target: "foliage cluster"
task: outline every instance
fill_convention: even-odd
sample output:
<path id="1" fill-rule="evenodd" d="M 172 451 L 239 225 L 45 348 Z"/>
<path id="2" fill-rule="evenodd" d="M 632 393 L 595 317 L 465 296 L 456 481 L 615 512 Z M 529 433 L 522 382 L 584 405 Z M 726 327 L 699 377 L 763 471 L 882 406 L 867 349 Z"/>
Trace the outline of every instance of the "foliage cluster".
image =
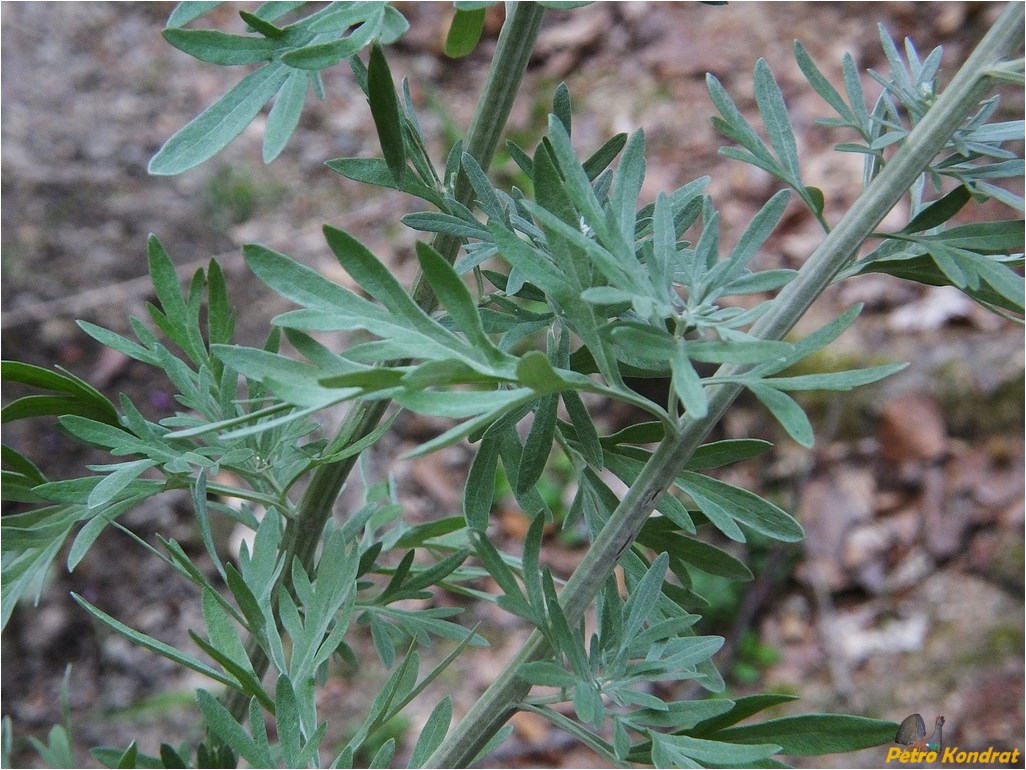
<path id="1" fill-rule="evenodd" d="M 430 206 L 402 220 L 431 238 L 416 244 L 421 280 L 409 290 L 353 235 L 326 225 L 326 244 L 363 293 L 340 286 L 282 253 L 252 243 L 243 249 L 250 270 L 298 308 L 276 317 L 261 349 L 233 344 L 235 312 L 216 260 L 180 288 L 172 260 L 156 237 L 149 238 L 149 267 L 158 304 L 131 324 L 135 340 L 83 321 L 82 330 L 104 345 L 167 373 L 181 409 L 153 423 L 125 396 L 116 405 L 73 373 L 5 361 L 3 377 L 44 391 L 5 406 L 4 421 L 56 414 L 63 431 L 112 457 L 80 478 L 51 481 L 27 458 L 4 446 L 4 497 L 28 508 L 3 518 L 3 623 L 21 600 L 37 596 L 46 573 L 61 554 L 71 571 L 108 527 L 120 528 L 196 586 L 205 627 L 190 633 L 203 658 L 130 628 L 79 595 L 74 598 L 97 621 L 211 681 L 195 695 L 209 738 L 197 747 L 163 745 L 157 757 L 127 748 L 96 748 L 94 757 L 112 767 L 258 766 L 351 767 L 373 736 L 482 636 L 456 622 L 457 608 L 408 608 L 442 589 L 499 605 L 537 631 L 471 713 L 451 729 L 452 702 L 440 700 L 412 749 L 408 766 L 465 766 L 503 741 L 516 708 L 540 714 L 614 763 L 665 767 L 784 766 L 775 756 L 832 753 L 888 743 L 895 724 L 856 716 L 810 715 L 739 724 L 791 695 L 668 700 L 658 695 L 684 679 L 719 694 L 725 685 L 711 659 L 724 640 L 700 633 L 699 573 L 738 582 L 752 578 L 748 565 L 701 536 L 712 529 L 742 543 L 752 533 L 789 543 L 803 537 L 800 524 L 775 504 L 702 472 L 757 455 L 770 445 L 754 439 L 700 443 L 739 391 L 747 388 L 799 444 L 811 446 L 814 432 L 793 391 L 849 389 L 879 380 L 903 365 L 788 377 L 786 370 L 836 339 L 859 316 L 857 306 L 795 343 L 781 340 L 829 281 L 874 271 L 958 289 L 1009 317 L 1023 313 L 1022 220 L 948 225 L 969 200 L 995 199 L 1021 211 L 1022 201 L 996 182 L 1022 176 L 1022 160 L 1004 146 L 1022 136 L 1023 121 L 993 123 L 998 97 L 982 98 L 995 79 L 1022 80 L 1022 62 L 1006 62 L 1023 9 L 1011 7 L 953 83 L 939 94 L 940 48 L 922 58 L 910 40 L 902 49 L 881 29 L 889 74 L 871 73 L 881 94 L 869 105 L 855 62 L 844 57 L 842 95 L 799 43 L 794 53 L 811 86 L 837 115 L 822 122 L 855 135 L 836 149 L 864 154 L 866 194 L 835 228 L 829 225 L 822 191 L 805 184 L 787 107 L 769 66 L 760 60 L 753 73 L 763 139 L 712 75 L 707 83 L 727 155 L 767 171 L 782 183 L 728 251 L 720 246 L 719 214 L 703 177 L 648 201 L 639 200 L 646 169 L 644 132 L 620 135 L 582 156 L 575 147 L 570 93 L 556 88 L 546 133 L 532 149 L 506 144 L 529 189 L 494 187 L 486 172 L 547 5 L 522 3 L 511 7 L 474 123 L 440 166 L 430 159 L 406 81 L 396 88 L 383 46 L 401 37 L 408 24 L 394 7 L 378 3 L 268 3 L 241 15 L 250 31 L 241 35 L 188 26 L 217 3 L 179 5 L 164 32 L 169 44 L 213 65 L 261 65 L 167 142 L 150 163 L 151 174 L 178 174 L 216 155 L 270 103 L 263 153 L 268 162 L 281 152 L 297 124 L 309 90 L 323 97 L 322 70 L 347 60 L 368 101 L 383 157 L 330 159 L 328 166 L 349 179 L 404 191 Z M 362 452 L 386 433 L 399 412 L 388 405 L 456 422 L 413 452 L 417 456 L 466 439 L 476 447 L 459 515 L 411 526 L 389 480 L 373 480 L 360 507 L 331 516 L 337 496 Z M 335 658 L 359 663 L 347 639 L 358 626 L 368 628 L 389 678 L 345 746 L 327 747 L 315 697 Z M 578 481 L 563 527 L 583 522 L 593 545 L 570 581 L 562 586 L 540 559 L 543 527 L 555 517 L 538 484 L 554 452 Z M 177 541 L 157 534 L 157 548 L 118 521 L 150 496 L 187 489 L 213 574 L 203 572 Z M 800 271 L 752 267 L 792 198 L 808 207 L 824 229 L 824 244 Z M 500 466 L 516 501 L 532 522 L 519 554 L 500 552 L 487 535 Z M 601 435 L 582 394 L 627 402 L 652 418 L 611 435 Z M 453 56 L 474 50 L 488 3 L 458 2 L 446 47 Z M 224 560 L 212 521 L 225 516 L 255 533 L 235 562 Z M 897 232 L 873 232 L 883 215 L 906 193 L 911 203 L 909 222 Z M 340 433 L 326 436 L 313 415 L 340 402 L 353 405 Z M 656 403 L 629 387 L 633 377 L 669 379 L 669 403 Z M 68 760 L 70 726 L 56 726 L 41 751 L 51 763 Z M 453 644 L 443 661 L 422 672 L 418 649 L 437 638 Z M 349 348 L 332 351 L 313 336 L 320 331 L 351 332 Z M 389 766 L 397 747 L 393 738 L 375 748 L 370 767 Z M 621 501 L 603 475 L 616 476 L 631 489 Z M 596 629 L 586 637 L 582 618 L 593 606 Z M 500 588 L 497 596 L 481 589 L 486 575 Z M 625 592 L 611 571 L 620 563 Z"/>

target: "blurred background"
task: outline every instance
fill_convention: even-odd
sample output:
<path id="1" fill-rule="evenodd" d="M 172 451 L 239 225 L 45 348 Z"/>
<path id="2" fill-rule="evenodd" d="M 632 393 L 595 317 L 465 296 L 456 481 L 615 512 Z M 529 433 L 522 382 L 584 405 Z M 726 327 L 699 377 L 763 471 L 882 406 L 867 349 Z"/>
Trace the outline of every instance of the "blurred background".
<path id="1" fill-rule="evenodd" d="M 800 694 L 801 700 L 770 713 L 847 712 L 899 721 L 912 712 L 946 716 L 945 742 L 965 749 L 1024 748 L 1023 348 L 1021 327 L 991 315 L 956 292 L 867 275 L 829 290 L 798 329 L 807 332 L 859 301 L 867 305 L 859 322 L 809 366 L 833 370 L 905 360 L 912 365 L 883 383 L 840 396 L 805 394 L 818 439 L 813 451 L 796 446 L 756 405 L 742 400 L 721 425 L 720 437 L 755 436 L 775 441 L 772 452 L 722 474 L 797 514 L 808 534 L 803 544 L 781 545 L 753 538 L 738 551 L 757 574 L 749 585 L 711 584 L 701 593 L 718 597 L 700 631 L 726 636 L 717 660 L 733 694 L 766 691 Z M 345 66 L 327 73 L 325 102 L 312 101 L 285 153 L 269 167 L 260 162 L 261 119 L 213 160 L 179 177 L 148 177 L 145 164 L 169 136 L 238 81 L 244 72 L 204 65 L 171 48 L 159 36 L 171 3 L 6 3 L 2 4 L 2 341 L 4 358 L 68 368 L 114 397 L 124 391 L 154 420 L 173 411 L 172 393 L 162 374 L 98 346 L 74 325 L 81 318 L 125 334 L 128 316 L 147 317 L 146 234 L 157 233 L 186 278 L 215 255 L 227 271 L 243 344 L 261 344 L 269 318 L 287 308 L 246 271 L 240 244 L 259 241 L 342 282 L 350 282 L 322 243 L 323 223 L 352 231 L 407 282 L 414 274 L 413 234 L 398 222 L 418 201 L 344 180 L 322 165 L 329 158 L 380 154 L 366 102 Z M 850 137 L 814 124 L 830 113 L 795 66 L 791 45 L 798 38 L 835 84 L 846 51 L 864 68 L 887 72 L 876 25 L 881 22 L 896 40 L 911 35 L 922 54 L 943 43 L 945 82 L 1003 8 L 999 3 L 600 3 L 548 16 L 508 133 L 521 146 L 535 146 L 557 85 L 567 82 L 574 105 L 574 141 L 586 155 L 615 133 L 644 128 L 649 152 L 643 200 L 709 173 L 728 248 L 777 186 L 764 172 L 718 156 L 704 74 L 712 71 L 756 123 L 751 71 L 760 55 L 769 61 L 791 112 L 806 182 L 824 189 L 828 220 L 835 222 L 861 189 L 861 157 L 830 150 Z M 169 643 L 191 647 L 186 631 L 203 626 L 195 594 L 122 533 L 109 531 L 72 575 L 55 569 L 36 609 L 20 607 L 2 637 L 2 711 L 14 722 L 18 767 L 39 764 L 23 738 L 43 735 L 60 718 L 59 691 L 67 666 L 78 761 L 96 766 L 88 746 L 138 744 L 152 754 L 162 742 L 197 741 L 191 676 L 98 627 L 67 596 L 72 589 L 124 622 Z M 472 56 L 453 62 L 442 54 L 450 3 L 397 3 L 412 28 L 387 54 L 395 77 L 407 77 L 438 166 L 468 123 L 501 23 L 501 4 L 491 11 L 485 38 Z M 372 454 L 374 473 L 396 475 L 409 519 L 419 521 L 456 512 L 471 448 L 459 445 L 409 464 L 390 460 L 441 428 L 439 422 L 408 415 Z M 493 647 L 468 653 L 391 732 L 408 748 L 443 689 L 464 712 L 528 634 L 491 607 L 469 607 L 465 623 L 482 622 Z M 596 758 L 529 714 L 519 714 L 515 733 L 489 762 L 492 767 L 592 767 Z M 6 426 L 4 438 L 55 478 L 77 477 L 95 459 L 43 420 Z M 324 690 L 323 717 L 332 721 L 324 746 L 334 748 L 387 674 L 375 661 L 357 673 L 341 666 Z M 758 259 L 761 267 L 798 267 L 822 238 L 813 218 L 795 205 Z M 159 530 L 200 554 L 186 496 L 167 494 L 123 519 L 136 532 Z M 569 575 L 584 549 L 582 538 L 571 531 L 550 533 L 543 557 L 557 575 Z M 493 537 L 515 553 L 528 525 L 511 500 L 498 499 Z M 850 755 L 813 759 L 807 766 L 857 767 L 882 765 L 886 747 Z M 572 498 L 574 479 L 557 464 L 544 478 L 553 507 Z M 207 23 L 241 33 L 237 4 L 226 4 Z M 500 184 L 519 184 L 517 167 L 500 153 L 492 176 Z M 638 415 L 596 403 L 606 427 L 624 426 Z M 1022 90 L 1009 88 L 998 116 L 1022 118 Z M 1015 218 L 1009 209 L 969 207 L 965 218 Z M 353 644 L 374 660 L 369 635 Z M 897 211 L 891 224 L 901 228 L 908 212 Z"/>

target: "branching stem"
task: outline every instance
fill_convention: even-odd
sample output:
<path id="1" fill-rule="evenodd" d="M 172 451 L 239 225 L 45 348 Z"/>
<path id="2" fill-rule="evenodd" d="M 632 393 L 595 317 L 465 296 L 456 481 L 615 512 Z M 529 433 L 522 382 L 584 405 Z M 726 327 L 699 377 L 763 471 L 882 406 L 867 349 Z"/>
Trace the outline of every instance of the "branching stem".
<path id="1" fill-rule="evenodd" d="M 1012 1 L 894 157 L 808 259 L 793 281 L 781 291 L 770 310 L 752 327 L 751 334 L 763 339 L 783 339 L 854 254 L 976 107 L 992 85 L 988 74 L 1005 58 L 1014 53 L 1022 38 L 1024 4 Z M 623 553 L 634 540 L 653 509 L 654 502 L 665 491 L 744 386 L 730 383 L 715 386 L 710 390 L 708 415 L 701 419 L 682 417 L 678 434 L 666 436 L 593 543 L 561 593 L 561 606 L 571 628 L 577 624 Z M 467 767 L 488 741 L 512 715 L 531 687 L 516 674 L 521 665 L 551 654 L 541 632 L 535 631 L 495 680 L 425 763 L 426 768 Z M 716 375 L 726 377 L 744 373 L 744 367 L 723 366 Z"/>
<path id="2" fill-rule="evenodd" d="M 464 144 L 464 151 L 471 155 L 484 170 L 488 169 L 524 76 L 544 15 L 544 8 L 534 3 L 521 2 L 514 5 L 499 37 L 495 54 Z M 296 558 L 308 573 L 312 573 L 315 553 L 335 503 L 358 458 L 358 454 L 335 463 L 319 467 L 312 475 L 310 482 L 298 505 L 296 517 L 287 523 L 283 541 L 286 567 L 282 572 L 286 586 L 291 574 L 291 565 Z M 349 413 L 342 429 L 342 441 L 334 441 L 333 446 L 348 446 L 371 433 L 380 422 L 388 406 L 388 401 L 356 402 Z M 436 307 L 437 301 L 426 282 L 418 277 L 413 293 L 414 300 L 429 313 Z M 244 718 L 249 699 L 241 692 L 231 690 L 225 694 L 225 706 L 238 718 Z M 450 262 L 454 261 L 461 243 L 457 238 L 442 236 L 434 240 L 433 247 Z M 261 677 L 267 670 L 268 660 L 256 640 L 251 638 L 247 650 L 256 672 Z M 470 202 L 472 188 L 463 176 L 456 183 L 455 198 L 465 204 Z"/>

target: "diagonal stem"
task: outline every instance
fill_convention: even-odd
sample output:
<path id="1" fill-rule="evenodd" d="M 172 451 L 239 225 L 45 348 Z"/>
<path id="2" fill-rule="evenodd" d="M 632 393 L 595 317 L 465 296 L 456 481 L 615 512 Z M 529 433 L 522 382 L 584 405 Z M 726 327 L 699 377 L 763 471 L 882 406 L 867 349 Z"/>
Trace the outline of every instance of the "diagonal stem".
<path id="1" fill-rule="evenodd" d="M 1025 5 L 1011 2 L 903 146 L 805 263 L 794 280 L 781 291 L 770 310 L 754 325 L 750 333 L 764 339 L 782 339 L 848 262 L 884 217 L 903 196 L 992 86 L 987 73 L 1020 45 Z M 622 555 L 635 540 L 654 505 L 743 388 L 739 383 L 726 383 L 710 388 L 708 415 L 701 419 L 682 417 L 677 435 L 666 436 L 590 547 L 561 594 L 561 605 L 571 628 L 577 624 Z M 516 711 L 518 703 L 529 693 L 530 685 L 516 675 L 520 665 L 552 654 L 540 631 L 534 632 L 496 679 L 425 763 L 426 768 L 467 767 L 489 740 Z M 723 366 L 716 377 L 737 377 L 745 367 Z"/>

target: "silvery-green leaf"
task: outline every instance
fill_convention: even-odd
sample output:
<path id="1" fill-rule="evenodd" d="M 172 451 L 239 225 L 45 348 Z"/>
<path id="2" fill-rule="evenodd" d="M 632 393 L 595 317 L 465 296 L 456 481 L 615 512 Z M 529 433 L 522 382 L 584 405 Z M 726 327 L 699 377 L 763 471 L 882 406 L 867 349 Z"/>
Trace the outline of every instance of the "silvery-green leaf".
<path id="1" fill-rule="evenodd" d="M 558 84 L 553 99 L 553 106 L 552 113 L 560 120 L 569 136 L 572 132 L 572 109 L 569 91 L 565 83 Z"/>
<path id="2" fill-rule="evenodd" d="M 201 0 L 194 2 L 182 2 L 177 4 L 171 13 L 167 21 L 167 26 L 172 27 L 183 26 L 220 5 L 222 2 L 209 2 Z"/>
<path id="3" fill-rule="evenodd" d="M 188 29 L 169 27 L 163 31 L 162 35 L 169 44 L 193 57 L 205 62 L 225 66 L 252 64 L 263 61 L 270 61 L 281 45 L 276 40 L 260 37 L 228 34 L 216 30 Z"/>
<path id="4" fill-rule="evenodd" d="M 780 390 L 837 390 L 844 391 L 882 379 L 907 367 L 906 362 L 860 369 L 787 377 L 774 377 L 761 381 L 767 385 Z"/>
<path id="5" fill-rule="evenodd" d="M 435 190 L 417 179 L 411 174 L 404 174 L 401 182 L 397 182 L 390 170 L 387 162 L 383 159 L 371 158 L 341 158 L 327 161 L 325 165 L 343 176 L 352 180 L 403 191 L 409 194 L 427 201 L 440 208 L 447 207 L 444 198 Z"/>
<path id="6" fill-rule="evenodd" d="M 44 414 L 55 415 L 77 414 L 115 427 L 120 425 L 116 408 L 107 398 L 84 380 L 60 367 L 56 367 L 56 371 L 17 361 L 2 361 L 0 365 L 0 375 L 5 382 L 17 382 L 34 388 L 54 391 L 62 396 L 52 397 L 56 400 L 40 401 L 47 396 L 25 396 L 6 405 L 0 413 L 3 422 Z M 128 340 L 124 340 L 128 349 L 134 352 L 138 346 Z M 150 357 L 148 353 L 140 352 L 141 358 L 148 361 Z M 88 326 L 87 332 L 94 327 Z"/>
<path id="7" fill-rule="evenodd" d="M 676 350 L 670 360 L 672 375 L 672 384 L 675 392 L 689 415 L 695 419 L 700 419 L 707 414 L 708 406 L 707 396 L 700 377 L 694 368 L 684 350 Z"/>
<path id="8" fill-rule="evenodd" d="M 114 630 L 130 639 L 133 643 L 158 654 L 224 685 L 232 687 L 237 684 L 230 678 L 225 676 L 215 669 L 193 657 L 184 653 L 173 647 L 132 629 L 97 608 L 81 597 L 72 592 L 71 597 L 90 614 L 98 620 Z"/>
<path id="9" fill-rule="evenodd" d="M 811 448 L 814 442 L 814 431 L 804 410 L 789 396 L 777 389 L 760 383 L 749 383 L 748 386 L 752 393 L 766 406 L 781 425 L 796 442 L 805 447 Z"/>
<path id="10" fill-rule="evenodd" d="M 541 477 L 547 463 L 554 439 L 557 415 L 558 395 L 553 393 L 541 398 L 535 410 L 532 424 L 525 443 L 524 455 L 516 485 L 516 492 L 524 494 L 534 487 Z"/>
<path id="11" fill-rule="evenodd" d="M 419 212 L 407 215 L 402 218 L 403 223 L 412 228 L 417 230 L 440 233 L 462 238 L 473 238 L 480 239 L 489 237 L 489 232 L 484 226 L 476 222 L 469 222 L 449 214 L 433 212 Z"/>
<path id="12" fill-rule="evenodd" d="M 372 14 L 349 35 L 329 42 L 315 43 L 289 51 L 282 56 L 281 61 L 290 67 L 308 70 L 321 70 L 335 65 L 358 52 L 375 38 L 380 28 L 383 17 L 383 10 L 379 5 Z"/>
<path id="13" fill-rule="evenodd" d="M 731 281 L 723 286 L 723 293 L 728 296 L 767 292 L 775 290 L 785 285 L 795 278 L 797 274 L 796 270 L 782 269 L 772 269 L 743 275 Z"/>
<path id="14" fill-rule="evenodd" d="M 694 738 L 684 735 L 668 735 L 650 730 L 648 732 L 652 740 L 652 762 L 656 768 L 701 768 L 710 763 L 718 766 L 737 767 L 745 767 L 767 758 L 780 751 L 781 747 L 776 744 L 761 744 L 747 745 Z"/>
<path id="15" fill-rule="evenodd" d="M 750 581 L 753 577 L 752 573 L 745 563 L 721 549 L 677 531 L 677 525 L 665 517 L 650 517 L 639 535 L 637 542 L 654 551 L 665 550 L 672 557 L 679 560 L 689 567 L 736 581 Z"/>
<path id="16" fill-rule="evenodd" d="M 424 275 L 438 299 L 449 312 L 450 317 L 459 329 L 478 352 L 491 361 L 500 365 L 508 359 L 494 344 L 484 330 L 477 305 L 463 281 L 448 262 L 428 244 L 418 241 L 416 245 L 417 256 Z"/>
<path id="17" fill-rule="evenodd" d="M 618 252 L 631 249 L 631 245 L 626 243 L 620 232 L 607 226 L 605 214 L 588 177 L 581 165 L 571 144 L 569 135 L 557 117 L 549 116 L 549 136 L 553 150 L 566 183 L 565 190 L 588 224 L 594 229 L 601 242 Z"/>
<path id="18" fill-rule="evenodd" d="M 763 377 L 784 370 L 835 340 L 854 322 L 861 310 L 862 305 L 856 305 L 819 329 L 796 342 L 791 353 L 786 355 L 782 361 L 776 361 L 759 365 L 752 369 L 750 375 Z"/>
<path id="19" fill-rule="evenodd" d="M 148 169 L 152 175 L 171 175 L 181 173 L 198 165 L 213 156 L 239 135 L 280 88 L 288 77 L 288 69 L 278 61 L 266 65 L 247 76 L 228 92 L 170 138 L 151 160 Z"/>
<path id="20" fill-rule="evenodd" d="M 646 168 L 644 153 L 645 149 L 644 133 L 640 130 L 632 134 L 626 145 L 616 173 L 616 182 L 610 203 L 614 215 L 625 240 L 629 242 L 633 241 L 638 199 L 640 195 Z"/>
<path id="21" fill-rule="evenodd" d="M 793 345 L 786 342 L 774 340 L 745 339 L 740 340 L 716 341 L 712 340 L 686 341 L 682 343 L 683 350 L 691 360 L 703 362 L 720 363 L 754 364 L 779 359 L 793 351 Z"/>
<path id="22" fill-rule="evenodd" d="M 661 593 L 669 561 L 667 553 L 663 552 L 655 559 L 643 578 L 632 590 L 624 607 L 625 620 L 622 632 L 622 642 L 617 657 L 621 657 L 641 630 L 644 623 L 649 622 L 651 614 Z"/>
<path id="23" fill-rule="evenodd" d="M 729 265 L 723 277 L 724 282 L 730 280 L 737 276 L 737 271 L 746 265 L 753 258 L 775 229 L 784 213 L 790 198 L 790 191 L 782 190 L 773 195 L 763 206 L 745 229 L 725 263 Z"/>
<path id="24" fill-rule="evenodd" d="M 805 48 L 796 40 L 794 46 L 795 57 L 799 67 L 814 89 L 843 119 L 852 124 L 856 122 L 856 117 L 837 91 L 823 75 Z"/>
<path id="25" fill-rule="evenodd" d="M 483 531 L 487 528 L 494 496 L 496 471 L 498 458 L 498 444 L 495 438 L 486 436 L 479 444 L 478 449 L 468 473 L 463 496 L 463 509 L 468 526 Z"/>
<path id="26" fill-rule="evenodd" d="M 387 768 L 391 767 L 391 761 L 395 751 L 396 745 L 395 738 L 390 738 L 382 744 L 368 764 L 368 768 Z"/>
<path id="27" fill-rule="evenodd" d="M 750 157 L 759 165 L 772 173 L 779 167 L 768 148 L 741 113 L 718 79 L 708 73 L 706 77 L 708 91 L 713 102 L 721 114 L 723 118 L 714 118 L 713 122 L 717 129 L 746 148 Z M 719 151 L 726 155 L 729 148 L 723 148 Z"/>
<path id="28" fill-rule="evenodd" d="M 576 682 L 576 676 L 561 666 L 551 661 L 534 661 L 525 664 L 518 669 L 518 674 L 533 684 L 544 686 L 567 688 L 573 687 Z"/>
<path id="29" fill-rule="evenodd" d="M 458 348 L 462 345 L 455 336 L 445 330 L 425 313 L 415 302 L 386 266 L 379 260 L 359 241 L 344 231 L 325 225 L 324 232 L 329 245 L 343 267 L 348 271 L 364 290 L 380 302 L 393 314 L 407 321 L 412 328 L 443 345 L 451 345 Z"/>
<path id="30" fill-rule="evenodd" d="M 761 117 L 769 135 L 771 143 L 779 159 L 790 175 L 793 183 L 800 183 L 800 175 L 796 142 L 785 103 L 779 87 L 765 59 L 760 59 L 756 64 L 754 77 L 755 95 Z"/>
<path id="31" fill-rule="evenodd" d="M 596 427 L 587 409 L 579 394 L 575 391 L 569 390 L 562 393 L 561 397 L 571 422 L 576 432 L 578 442 L 577 447 L 587 463 L 597 470 L 602 468 L 602 449 Z"/>
<path id="32" fill-rule="evenodd" d="M 265 129 L 263 148 L 263 161 L 268 164 L 281 153 L 298 124 L 304 104 L 309 78 L 307 74 L 302 72 L 292 72 L 279 92 L 270 111 Z"/>
<path id="33" fill-rule="evenodd" d="M 242 726 L 220 702 L 206 690 L 201 689 L 197 691 L 197 702 L 206 724 L 213 734 L 254 767 L 272 767 L 274 763 L 266 742 L 262 745 L 251 737 Z"/>
<path id="34" fill-rule="evenodd" d="M 677 477 L 677 484 L 698 502 L 703 512 L 708 513 L 702 501 L 709 502 L 739 522 L 767 536 L 787 542 L 794 542 L 801 539 L 805 533 L 799 523 L 783 510 L 751 492 L 701 474 L 685 471 Z"/>

